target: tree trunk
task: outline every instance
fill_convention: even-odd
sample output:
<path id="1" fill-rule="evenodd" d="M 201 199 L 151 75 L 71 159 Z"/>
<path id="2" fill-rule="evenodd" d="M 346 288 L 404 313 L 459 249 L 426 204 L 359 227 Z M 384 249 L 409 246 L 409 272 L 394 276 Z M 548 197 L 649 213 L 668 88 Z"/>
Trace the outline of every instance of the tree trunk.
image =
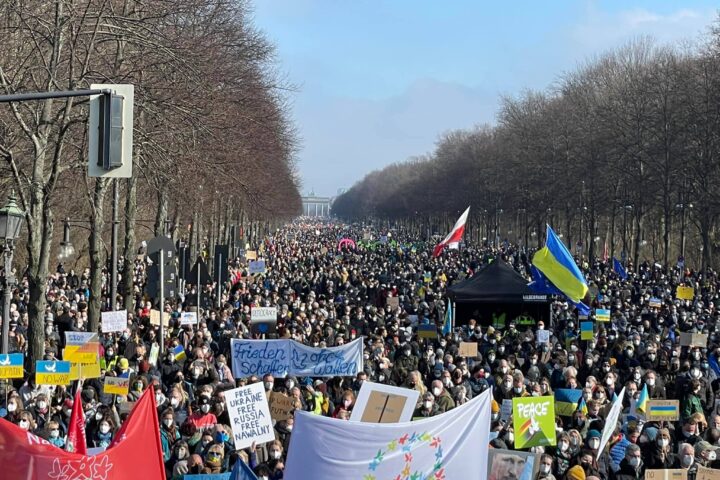
<path id="1" fill-rule="evenodd" d="M 102 305 L 102 269 L 106 264 L 102 254 L 104 252 L 102 235 L 105 223 L 104 216 L 104 199 L 109 183 L 108 179 L 104 178 L 98 178 L 95 183 L 93 195 L 93 212 L 90 218 L 91 226 L 91 231 L 89 245 L 90 269 L 90 297 L 88 303 L 88 315 L 90 331 L 97 332 L 99 328 Z"/>
<path id="2" fill-rule="evenodd" d="M 123 303 L 126 310 L 130 311 L 134 311 L 134 262 L 136 254 L 135 247 L 135 225 L 137 205 L 137 183 L 136 176 L 131 176 L 127 181 L 125 208 L 125 231 L 123 251 L 123 256 L 124 260 L 122 276 L 123 280 Z"/>
<path id="3" fill-rule="evenodd" d="M 165 235 L 165 222 L 168 216 L 168 200 L 167 187 L 161 186 L 157 192 L 157 198 L 158 204 L 156 212 L 154 227 L 154 235 L 157 237 Z"/>

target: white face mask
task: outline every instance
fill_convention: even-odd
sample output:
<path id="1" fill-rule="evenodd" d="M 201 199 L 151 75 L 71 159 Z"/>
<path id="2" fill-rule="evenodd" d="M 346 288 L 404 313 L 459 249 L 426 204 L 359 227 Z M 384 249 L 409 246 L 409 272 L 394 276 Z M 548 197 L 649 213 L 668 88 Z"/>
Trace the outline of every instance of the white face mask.
<path id="1" fill-rule="evenodd" d="M 27 430 L 28 429 L 30 425 L 28 421 L 26 420 L 21 420 L 19 423 L 20 428 Z"/>
<path id="2" fill-rule="evenodd" d="M 7 406 L 7 411 L 12 413 L 12 412 L 16 411 L 17 407 L 18 406 L 14 403 L 9 403 Z"/>
<path id="3" fill-rule="evenodd" d="M 651 387 L 653 387 L 655 384 L 655 379 L 653 378 L 648 378 L 646 381 L 647 385 Z"/>
<path id="4" fill-rule="evenodd" d="M 210 406 L 208 405 L 202 405 L 201 407 L 201 411 L 204 413 L 208 413 L 210 409 Z"/>
<path id="5" fill-rule="evenodd" d="M 682 462 L 683 466 L 688 467 L 692 465 L 694 461 L 694 456 L 692 455 L 683 455 L 682 458 Z"/>
<path id="6" fill-rule="evenodd" d="M 105 424 L 104 424 L 100 426 L 100 432 L 104 434 L 107 434 L 110 430 L 110 429 L 109 425 Z"/>
<path id="7" fill-rule="evenodd" d="M 99 421 L 100 420 L 103 418 L 103 414 L 99 412 L 97 414 L 96 412 L 95 419 Z"/>
<path id="8" fill-rule="evenodd" d="M 163 423 L 166 427 L 170 428 L 174 423 L 173 419 L 165 419 L 164 418 Z"/>
<path id="9" fill-rule="evenodd" d="M 432 391 L 434 396 L 436 397 L 440 395 L 441 393 L 441 389 L 437 387 L 434 387 Z"/>
<path id="10" fill-rule="evenodd" d="M 560 442 L 559 444 L 560 450 L 561 452 L 565 452 L 567 451 L 569 447 L 569 443 L 567 442 Z"/>
<path id="11" fill-rule="evenodd" d="M 36 403 L 38 404 L 37 405 L 38 409 L 42 410 L 46 408 L 47 407 L 47 403 L 44 401 L 40 401 Z"/>
<path id="12" fill-rule="evenodd" d="M 600 440 L 596 438 L 592 438 L 589 442 L 588 444 L 591 449 L 597 449 L 599 446 Z"/>
<path id="13" fill-rule="evenodd" d="M 716 452 L 714 451 L 710 451 L 707 455 L 707 459 L 711 461 L 712 461 L 716 460 L 717 456 Z"/>
<path id="14" fill-rule="evenodd" d="M 51 430 L 50 433 L 50 437 L 53 438 L 58 438 L 59 436 L 59 431 L 57 430 Z"/>
<path id="15" fill-rule="evenodd" d="M 670 440 L 662 438 L 658 440 L 658 445 L 662 448 L 668 447 L 669 441 Z"/>
<path id="16" fill-rule="evenodd" d="M 275 459 L 279 459 L 281 456 L 281 452 L 277 450 L 273 450 L 271 453 L 272 458 Z"/>
<path id="17" fill-rule="evenodd" d="M 179 399 L 173 397 L 171 400 L 171 405 L 174 407 L 176 407 L 180 404 Z"/>
<path id="18" fill-rule="evenodd" d="M 264 382 L 264 386 L 266 391 L 272 390 L 273 389 L 274 383 L 272 382 Z"/>

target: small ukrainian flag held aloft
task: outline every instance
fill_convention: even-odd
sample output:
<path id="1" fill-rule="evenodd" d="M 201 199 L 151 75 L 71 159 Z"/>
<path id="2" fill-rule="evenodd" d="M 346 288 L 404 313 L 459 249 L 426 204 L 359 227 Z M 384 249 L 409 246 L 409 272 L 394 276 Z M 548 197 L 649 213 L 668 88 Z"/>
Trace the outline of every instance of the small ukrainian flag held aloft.
<path id="1" fill-rule="evenodd" d="M 535 253 L 532 263 L 552 284 L 572 301 L 577 302 L 582 301 L 588 291 L 588 285 L 570 253 L 562 242 L 556 235 L 552 229 L 548 224 L 547 229 L 547 234 L 546 245 Z"/>
<path id="2" fill-rule="evenodd" d="M 646 413 L 649 396 L 648 393 L 647 384 L 645 384 L 636 403 L 636 410 L 643 413 Z"/>

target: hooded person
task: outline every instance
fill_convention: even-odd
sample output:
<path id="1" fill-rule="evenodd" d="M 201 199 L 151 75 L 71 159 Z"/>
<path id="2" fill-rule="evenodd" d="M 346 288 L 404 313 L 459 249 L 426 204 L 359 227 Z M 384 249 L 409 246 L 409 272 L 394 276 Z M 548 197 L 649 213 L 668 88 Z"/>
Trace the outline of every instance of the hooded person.
<path id="1" fill-rule="evenodd" d="M 669 430 L 665 428 L 657 430 L 657 435 L 642 447 L 643 452 L 643 456 L 646 460 L 646 469 L 671 469 L 675 459 L 672 453 L 672 441 Z"/>
<path id="2" fill-rule="evenodd" d="M 213 444 L 208 450 L 205 456 L 205 465 L 201 473 L 210 474 L 217 474 L 222 473 L 224 465 L 224 460 L 225 454 L 223 445 L 219 444 Z"/>

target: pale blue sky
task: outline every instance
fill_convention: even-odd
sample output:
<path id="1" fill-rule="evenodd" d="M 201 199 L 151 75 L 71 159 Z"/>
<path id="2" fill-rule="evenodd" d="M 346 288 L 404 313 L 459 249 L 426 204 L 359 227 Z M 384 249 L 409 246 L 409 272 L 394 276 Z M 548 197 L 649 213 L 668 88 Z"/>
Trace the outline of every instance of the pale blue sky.
<path id="1" fill-rule="evenodd" d="M 302 144 L 298 165 L 304 194 L 313 189 L 318 195 L 335 195 L 338 188 L 349 188 L 364 175 L 383 166 L 432 151 L 438 136 L 446 131 L 495 121 L 500 95 L 514 95 L 525 89 L 542 89 L 589 58 L 620 45 L 639 35 L 650 35 L 662 43 L 697 39 L 716 18 L 718 5 L 709 1 L 557 1 L 494 2 L 481 0 L 256 0 L 255 23 L 277 45 L 278 69 L 299 90 L 289 95 Z"/>

